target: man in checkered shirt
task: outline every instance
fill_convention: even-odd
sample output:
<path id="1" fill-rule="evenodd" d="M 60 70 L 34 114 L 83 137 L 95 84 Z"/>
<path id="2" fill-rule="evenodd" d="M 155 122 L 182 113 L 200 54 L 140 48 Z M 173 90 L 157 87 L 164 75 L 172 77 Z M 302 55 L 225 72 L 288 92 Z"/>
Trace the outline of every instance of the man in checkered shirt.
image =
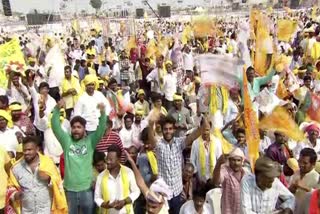
<path id="1" fill-rule="evenodd" d="M 164 118 L 161 122 L 163 136 L 157 143 L 154 137 L 154 131 L 152 127 L 154 127 L 154 121 L 151 119 L 149 126 L 149 136 L 150 142 L 155 149 L 158 163 L 159 177 L 163 178 L 166 183 L 171 189 L 173 192 L 173 198 L 169 202 L 170 211 L 175 214 L 179 214 L 180 208 L 184 202 L 181 196 L 183 189 L 182 176 L 183 150 L 190 145 L 200 136 L 202 131 L 202 127 L 194 130 L 191 134 L 186 137 L 180 137 L 178 138 L 174 137 L 175 127 L 176 122 L 175 119 L 169 116 Z M 203 124 L 207 124 L 208 122 L 205 118 Z"/>

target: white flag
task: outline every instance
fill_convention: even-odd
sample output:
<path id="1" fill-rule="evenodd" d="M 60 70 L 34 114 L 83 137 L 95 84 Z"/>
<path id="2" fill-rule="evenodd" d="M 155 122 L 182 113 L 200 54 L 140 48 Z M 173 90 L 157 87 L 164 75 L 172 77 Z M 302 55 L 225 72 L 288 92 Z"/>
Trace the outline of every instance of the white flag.
<path id="1" fill-rule="evenodd" d="M 203 84 L 215 84 L 222 85 L 226 86 L 230 88 L 237 87 L 239 86 L 238 82 L 238 78 L 240 77 L 239 73 L 238 58 L 234 58 L 229 56 L 221 55 L 207 54 L 203 54 L 205 55 L 200 55 L 197 60 L 198 60 L 201 74 L 201 80 Z"/>

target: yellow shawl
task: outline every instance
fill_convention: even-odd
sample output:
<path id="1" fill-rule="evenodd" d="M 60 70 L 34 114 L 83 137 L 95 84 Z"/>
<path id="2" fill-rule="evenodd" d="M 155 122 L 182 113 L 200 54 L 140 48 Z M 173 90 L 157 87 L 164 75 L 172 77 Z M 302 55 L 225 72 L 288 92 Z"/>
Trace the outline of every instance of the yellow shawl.
<path id="1" fill-rule="evenodd" d="M 204 143 L 202 137 L 200 137 L 199 140 L 199 159 L 201 171 L 201 175 L 204 176 L 206 175 L 206 156 Z M 210 172 L 213 172 L 215 164 L 215 147 L 215 143 L 213 140 L 213 136 L 210 136 L 209 153 L 209 158 Z"/>
<path id="2" fill-rule="evenodd" d="M 68 212 L 68 208 L 64 190 L 63 191 L 61 177 L 58 171 L 56 166 L 52 160 L 52 159 L 39 153 L 38 152 L 40 163 L 38 170 L 43 172 L 49 176 L 50 176 L 51 181 L 52 185 L 52 190 L 53 194 L 51 211 L 52 214 L 67 214 Z M 12 170 L 14 166 L 18 164 L 24 158 L 21 158 L 21 159 L 14 163 L 12 167 L 11 168 L 9 178 L 9 186 L 16 188 L 17 190 L 21 188 L 15 176 L 14 175 Z M 15 209 L 17 212 L 17 214 L 21 214 L 21 205 L 19 201 L 15 201 L 14 203 Z"/>
<path id="3" fill-rule="evenodd" d="M 128 174 L 124 166 L 122 165 L 121 164 L 120 170 L 121 174 L 122 186 L 123 193 L 123 197 L 126 198 L 129 196 L 130 189 L 129 185 Z M 106 170 L 102 178 L 101 186 L 102 190 L 102 196 L 104 201 L 106 202 L 110 201 L 110 198 L 108 190 L 109 171 L 107 170 Z M 128 205 L 125 205 L 127 214 L 130 214 L 131 209 L 131 205 L 130 204 L 126 204 Z M 103 214 L 109 214 L 108 209 L 103 209 L 103 208 L 101 209 Z"/>
<path id="4" fill-rule="evenodd" d="M 149 163 L 150 164 L 153 175 L 158 175 L 158 167 L 157 160 L 153 151 L 148 151 L 146 152 Z"/>
<path id="5" fill-rule="evenodd" d="M 212 114 L 216 113 L 216 112 L 218 109 L 218 103 L 217 90 L 220 90 L 216 87 L 218 86 L 211 86 L 210 91 L 210 105 L 209 103 L 210 113 Z M 222 113 L 225 114 L 227 110 L 228 106 L 228 101 L 229 95 L 228 91 L 225 87 L 221 86 L 220 89 L 221 89 L 222 99 Z"/>
<path id="6" fill-rule="evenodd" d="M 62 89 L 62 93 L 66 93 L 69 89 L 74 89 L 78 92 L 77 95 L 73 96 L 72 95 L 73 101 L 73 106 L 75 105 L 78 100 L 80 92 L 79 89 L 81 89 L 79 84 L 78 79 L 77 79 L 73 76 L 72 75 L 70 81 L 65 78 L 62 81 L 61 87 Z"/>

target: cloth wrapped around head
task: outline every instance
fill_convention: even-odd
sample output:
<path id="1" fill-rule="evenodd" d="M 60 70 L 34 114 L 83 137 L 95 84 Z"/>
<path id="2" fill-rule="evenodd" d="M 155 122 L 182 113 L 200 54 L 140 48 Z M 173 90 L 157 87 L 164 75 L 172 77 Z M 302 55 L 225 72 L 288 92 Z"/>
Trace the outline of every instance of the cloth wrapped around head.
<path id="1" fill-rule="evenodd" d="M 315 131 L 318 133 L 318 137 L 320 133 L 320 127 L 316 124 L 312 124 L 310 125 L 305 128 L 305 132 L 310 133 L 308 132 Z"/>
<path id="2" fill-rule="evenodd" d="M 20 104 L 14 103 L 16 104 L 10 104 L 9 106 L 9 110 L 12 111 L 22 111 L 22 105 Z"/>
<path id="3" fill-rule="evenodd" d="M 259 173 L 261 173 L 265 176 L 271 178 L 279 177 L 281 173 L 281 169 L 280 164 L 274 161 L 267 157 L 263 156 L 263 157 L 258 158 L 255 164 L 255 171 L 259 171 Z"/>
<path id="4" fill-rule="evenodd" d="M 236 148 L 232 150 L 229 154 L 229 158 L 240 157 L 243 159 L 245 158 L 245 156 L 243 152 L 240 148 Z"/>
<path id="5" fill-rule="evenodd" d="M 182 101 L 183 100 L 182 96 L 178 94 L 174 94 L 173 96 L 173 100 L 176 101 Z"/>

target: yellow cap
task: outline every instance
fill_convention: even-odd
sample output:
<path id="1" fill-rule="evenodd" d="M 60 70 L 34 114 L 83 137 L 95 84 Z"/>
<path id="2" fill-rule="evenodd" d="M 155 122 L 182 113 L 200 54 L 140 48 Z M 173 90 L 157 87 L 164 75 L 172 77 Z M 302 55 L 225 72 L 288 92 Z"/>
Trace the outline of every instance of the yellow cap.
<path id="1" fill-rule="evenodd" d="M 173 96 L 173 100 L 176 101 L 182 101 L 183 99 L 181 95 L 175 94 Z"/>
<path id="2" fill-rule="evenodd" d="M 145 95 L 145 93 L 143 89 L 139 89 L 137 94 L 138 96 L 143 95 Z"/>

